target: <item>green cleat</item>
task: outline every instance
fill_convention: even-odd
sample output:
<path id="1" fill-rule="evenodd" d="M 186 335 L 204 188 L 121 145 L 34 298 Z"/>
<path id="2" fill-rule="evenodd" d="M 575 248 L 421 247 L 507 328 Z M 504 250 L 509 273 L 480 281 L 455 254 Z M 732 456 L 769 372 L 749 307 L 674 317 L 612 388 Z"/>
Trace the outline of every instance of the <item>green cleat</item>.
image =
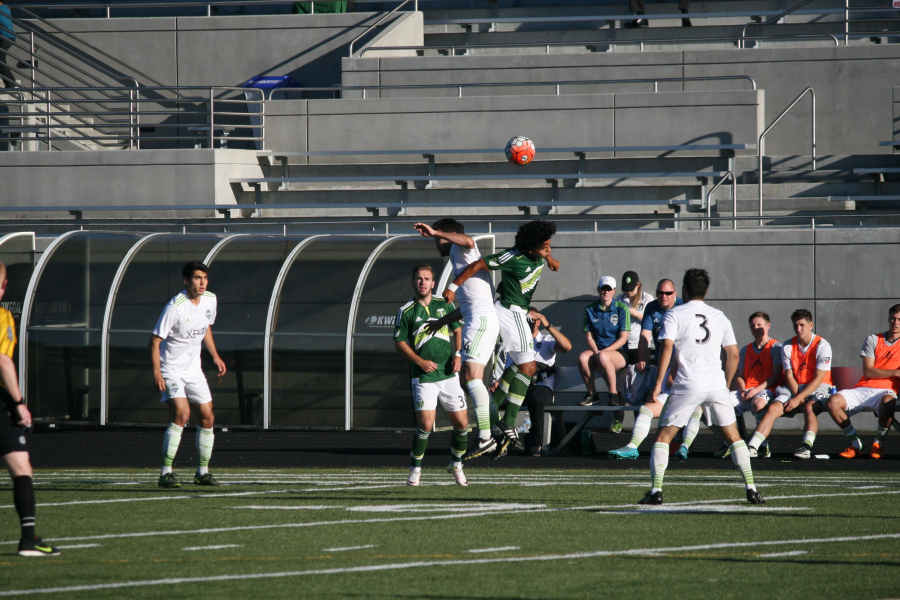
<path id="1" fill-rule="evenodd" d="M 223 485 L 213 477 L 211 473 L 207 472 L 206 474 L 202 475 L 195 475 L 194 479 L 194 483 L 198 485 L 207 486 L 219 486 Z"/>
<path id="2" fill-rule="evenodd" d="M 621 433 L 623 428 L 623 424 L 620 420 L 616 419 L 614 421 L 610 427 L 609 431 L 612 433 Z"/>
<path id="3" fill-rule="evenodd" d="M 173 471 L 164 475 L 161 475 L 158 481 L 158 486 L 165 488 L 180 488 L 181 484 L 177 480 Z"/>
<path id="4" fill-rule="evenodd" d="M 608 451 L 607 456 L 614 459 L 635 459 L 639 458 L 639 452 L 637 448 L 630 448 L 627 446 L 621 448 L 613 450 Z"/>
<path id="5" fill-rule="evenodd" d="M 712 455 L 716 458 L 726 458 L 730 457 L 731 453 L 730 446 L 724 445 Z"/>

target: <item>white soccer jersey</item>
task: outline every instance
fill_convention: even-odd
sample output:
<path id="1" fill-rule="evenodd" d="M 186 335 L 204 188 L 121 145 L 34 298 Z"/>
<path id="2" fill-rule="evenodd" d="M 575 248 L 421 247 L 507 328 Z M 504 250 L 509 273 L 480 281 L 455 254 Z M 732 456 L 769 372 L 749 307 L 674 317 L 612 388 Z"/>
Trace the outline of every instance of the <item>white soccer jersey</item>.
<path id="1" fill-rule="evenodd" d="M 659 338 L 660 340 L 673 339 L 678 367 L 672 390 L 677 393 L 708 392 L 727 389 L 721 362 L 721 348 L 737 344 L 731 323 L 722 312 L 700 301 L 694 300 L 666 312 Z"/>
<path id="2" fill-rule="evenodd" d="M 495 313 L 494 300 L 495 291 L 489 273 L 485 271 L 480 271 L 461 285 L 456 292 L 458 303 L 464 317 Z M 449 256 L 451 261 L 454 280 L 469 265 L 483 258 L 477 247 L 470 249 L 454 244 L 451 247 Z"/>
<path id="3" fill-rule="evenodd" d="M 166 305 L 152 334 L 163 338 L 160 347 L 162 373 L 182 375 L 202 373 L 200 356 L 202 342 L 208 328 L 215 322 L 217 307 L 216 295 L 207 291 L 202 295 L 198 304 L 194 305 L 188 298 L 185 292 L 179 293 Z"/>
<path id="4" fill-rule="evenodd" d="M 819 338 L 819 342 L 816 354 L 816 370 L 830 371 L 833 354 L 830 344 L 824 338 Z M 789 342 L 783 344 L 782 351 L 782 364 L 785 371 L 792 370 L 791 360 L 793 344 Z M 805 354 L 817 336 L 814 334 L 809 345 L 805 347 L 799 345 L 800 354 Z"/>
<path id="5" fill-rule="evenodd" d="M 615 299 L 640 312 L 643 313 L 647 305 L 655 299 L 650 293 L 642 292 L 638 302 L 637 306 L 631 307 L 631 301 L 624 292 L 616 296 Z M 628 338 L 627 345 L 627 349 L 637 349 L 639 346 L 639 342 L 642 326 L 642 319 L 638 319 L 632 316 L 631 319 L 631 327 Z"/>

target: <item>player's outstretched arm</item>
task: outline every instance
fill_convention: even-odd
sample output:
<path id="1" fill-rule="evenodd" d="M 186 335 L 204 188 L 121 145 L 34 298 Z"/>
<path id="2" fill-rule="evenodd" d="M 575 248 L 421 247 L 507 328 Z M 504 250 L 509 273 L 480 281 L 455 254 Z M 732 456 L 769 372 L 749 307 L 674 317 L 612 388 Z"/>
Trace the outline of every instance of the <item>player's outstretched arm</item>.
<path id="1" fill-rule="evenodd" d="M 456 298 L 455 291 L 456 289 L 479 271 L 487 271 L 490 269 L 483 258 L 466 267 L 448 287 L 443 293 L 443 297 L 450 303 L 454 303 Z"/>
<path id="2" fill-rule="evenodd" d="M 736 373 L 739 360 L 739 350 L 737 344 L 723 347 L 726 354 L 725 374 L 726 384 L 729 389 Z"/>
<path id="3" fill-rule="evenodd" d="M 433 372 L 437 369 L 437 365 L 432 361 L 427 361 L 420 358 L 405 341 L 395 341 L 395 349 L 406 358 L 411 363 L 417 366 L 427 373 Z"/>
<path id="4" fill-rule="evenodd" d="M 205 335 L 204 336 L 204 344 L 211 355 L 218 370 L 218 377 L 222 377 L 227 371 L 225 363 L 219 356 L 216 349 L 214 341 L 211 327 L 208 327 Z"/>
<path id="5" fill-rule="evenodd" d="M 433 333 L 439 330 L 445 326 L 463 319 L 461 309 L 457 308 L 452 312 L 439 319 L 429 320 L 425 325 L 426 331 Z"/>
<path id="6" fill-rule="evenodd" d="M 160 345 L 163 338 L 152 334 L 149 345 L 150 349 L 154 380 L 157 391 L 165 391 L 167 386 L 165 381 L 161 373 L 161 368 Z"/>
<path id="7" fill-rule="evenodd" d="M 551 271 L 558 272 L 561 266 L 561 262 L 552 257 L 552 254 L 547 254 L 546 260 Z"/>
<path id="8" fill-rule="evenodd" d="M 422 236 L 427 237 L 444 240 L 457 245 L 470 249 L 475 248 L 475 242 L 471 237 L 465 234 L 439 231 L 424 223 L 419 222 L 414 225 L 415 230 L 419 232 Z"/>

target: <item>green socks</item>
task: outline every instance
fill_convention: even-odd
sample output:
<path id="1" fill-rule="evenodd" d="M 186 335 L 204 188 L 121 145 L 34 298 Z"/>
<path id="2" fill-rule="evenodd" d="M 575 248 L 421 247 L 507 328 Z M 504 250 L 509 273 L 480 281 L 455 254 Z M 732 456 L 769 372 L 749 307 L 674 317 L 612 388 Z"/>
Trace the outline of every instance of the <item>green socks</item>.
<path id="1" fill-rule="evenodd" d="M 421 467 L 423 458 L 426 450 L 430 433 L 417 428 L 414 435 L 412 443 L 411 460 L 411 467 Z"/>
<path id="2" fill-rule="evenodd" d="M 514 427 L 516 418 L 532 380 L 520 372 L 516 372 L 509 388 L 508 400 L 505 414 L 502 422 L 509 427 Z"/>
<path id="3" fill-rule="evenodd" d="M 454 429 L 451 438 L 451 446 L 452 462 L 461 462 L 462 458 L 466 451 L 468 446 L 467 433 L 467 429 L 458 430 Z"/>

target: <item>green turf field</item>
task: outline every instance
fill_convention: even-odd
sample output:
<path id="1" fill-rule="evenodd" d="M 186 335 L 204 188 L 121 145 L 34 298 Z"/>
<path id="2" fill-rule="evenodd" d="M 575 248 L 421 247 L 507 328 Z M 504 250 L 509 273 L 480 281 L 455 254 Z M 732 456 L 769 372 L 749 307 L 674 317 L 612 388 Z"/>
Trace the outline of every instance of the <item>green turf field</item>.
<path id="1" fill-rule="evenodd" d="M 888 598 L 900 596 L 900 482 L 896 476 L 866 473 L 762 473 L 756 479 L 768 502 L 765 506 L 747 506 L 737 472 L 726 463 L 720 471 L 672 473 L 665 483 L 665 506 L 646 509 L 635 506 L 647 487 L 646 471 L 507 470 L 468 468 L 469 488 L 457 487 L 445 470 L 425 468 L 420 488 L 405 487 L 406 469 L 336 470 L 218 470 L 214 474 L 229 485 L 213 489 L 187 485 L 180 490 L 157 489 L 155 470 L 60 470 L 37 472 L 38 533 L 62 548 L 62 556 L 25 559 L 15 555 L 18 530 L 9 483 L 0 486 L 0 597 L 261 599 L 268 598 L 398 598 L 659 599 Z"/>

